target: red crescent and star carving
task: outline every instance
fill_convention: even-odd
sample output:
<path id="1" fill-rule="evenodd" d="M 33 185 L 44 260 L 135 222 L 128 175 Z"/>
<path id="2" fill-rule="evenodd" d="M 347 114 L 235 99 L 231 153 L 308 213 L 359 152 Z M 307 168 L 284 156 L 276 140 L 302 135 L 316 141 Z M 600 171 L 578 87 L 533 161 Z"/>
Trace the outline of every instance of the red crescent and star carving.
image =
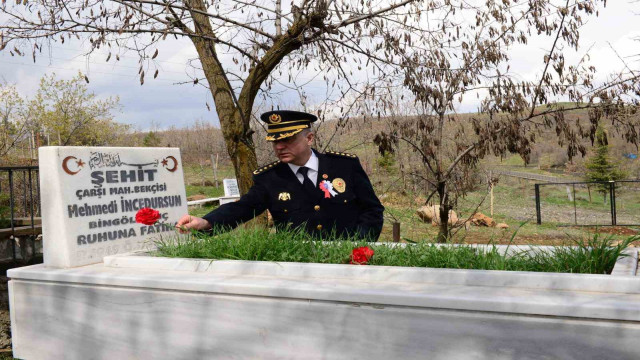
<path id="1" fill-rule="evenodd" d="M 178 164 L 178 163 L 175 157 L 171 156 L 167 156 L 169 157 L 164 158 L 161 163 L 169 172 L 174 172 L 177 170 Z M 169 168 L 169 163 L 168 159 L 171 159 L 173 162 L 173 164 L 171 168 Z"/>
<path id="2" fill-rule="evenodd" d="M 66 173 L 70 175 L 74 175 L 78 173 L 84 166 L 86 164 L 81 160 L 83 159 L 77 159 L 76 157 L 72 156 L 68 156 L 63 159 L 62 164 L 62 168 Z M 68 162 L 71 160 L 75 160 L 75 162 L 77 169 L 76 171 L 71 171 L 69 168 Z"/>

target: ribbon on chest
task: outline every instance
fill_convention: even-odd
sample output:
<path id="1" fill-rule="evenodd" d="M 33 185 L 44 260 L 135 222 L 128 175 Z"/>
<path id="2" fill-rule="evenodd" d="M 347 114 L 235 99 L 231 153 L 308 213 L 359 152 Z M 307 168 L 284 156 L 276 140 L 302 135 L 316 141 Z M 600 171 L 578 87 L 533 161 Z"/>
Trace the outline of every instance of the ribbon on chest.
<path id="1" fill-rule="evenodd" d="M 324 198 L 331 198 L 332 196 L 336 196 L 338 193 L 334 191 L 332 183 L 327 180 L 323 180 L 325 181 L 320 182 L 319 187 L 324 193 Z"/>

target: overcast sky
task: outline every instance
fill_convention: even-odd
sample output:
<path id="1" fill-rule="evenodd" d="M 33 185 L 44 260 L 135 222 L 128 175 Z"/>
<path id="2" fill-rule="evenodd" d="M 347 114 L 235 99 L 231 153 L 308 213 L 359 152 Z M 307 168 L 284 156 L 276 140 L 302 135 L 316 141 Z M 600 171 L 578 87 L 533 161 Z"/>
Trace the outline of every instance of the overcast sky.
<path id="1" fill-rule="evenodd" d="M 105 63 L 107 52 L 99 51 L 89 58 L 82 55 L 80 42 L 62 45 L 58 43 L 51 48 L 48 55 L 40 56 L 35 64 L 30 57 L 12 57 L 7 50 L 0 52 L 0 78 L 16 85 L 21 94 L 31 96 L 36 92 L 40 77 L 55 72 L 58 78 L 69 79 L 81 72 L 90 78 L 89 89 L 100 97 L 119 96 L 123 110 L 115 115 L 116 121 L 129 124 L 140 130 L 147 130 L 154 126 L 164 129 L 173 125 L 179 127 L 187 126 L 197 120 L 219 124 L 215 111 L 207 111 L 206 102 L 213 108 L 213 103 L 209 90 L 199 85 L 177 83 L 188 81 L 194 76 L 194 69 L 186 64 L 195 57 L 195 50 L 189 40 L 164 42 L 157 60 L 160 67 L 159 77 L 155 80 L 148 74 L 142 87 L 139 83 L 137 56 L 132 53 L 121 57 L 121 61 Z M 640 69 L 640 41 L 633 40 L 640 37 L 640 3 L 629 0 L 608 1 L 607 7 L 601 11 L 599 17 L 590 19 L 581 32 L 582 47 L 579 53 L 565 56 L 576 58 L 590 49 L 591 61 L 597 68 L 601 79 L 622 66 L 609 44 L 636 69 Z M 540 69 L 541 55 L 545 44 L 532 42 L 524 46 L 518 46 L 511 51 L 512 69 L 524 79 L 533 78 Z M 323 81 L 317 79 L 305 85 L 304 90 L 311 100 L 324 98 L 327 90 Z M 279 96 L 281 103 L 298 103 L 298 92 L 280 87 L 281 92 Z M 463 112 L 476 110 L 475 99 L 462 103 L 459 110 Z"/>

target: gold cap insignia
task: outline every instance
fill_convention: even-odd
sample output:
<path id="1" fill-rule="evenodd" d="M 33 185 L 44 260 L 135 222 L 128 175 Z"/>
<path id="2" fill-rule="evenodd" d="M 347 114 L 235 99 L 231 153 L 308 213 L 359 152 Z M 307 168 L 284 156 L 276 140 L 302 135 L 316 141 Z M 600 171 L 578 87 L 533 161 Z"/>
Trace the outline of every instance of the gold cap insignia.
<path id="1" fill-rule="evenodd" d="M 272 121 L 270 122 L 276 124 L 281 122 L 282 120 L 281 116 L 278 114 L 273 114 L 269 116 L 269 120 Z"/>

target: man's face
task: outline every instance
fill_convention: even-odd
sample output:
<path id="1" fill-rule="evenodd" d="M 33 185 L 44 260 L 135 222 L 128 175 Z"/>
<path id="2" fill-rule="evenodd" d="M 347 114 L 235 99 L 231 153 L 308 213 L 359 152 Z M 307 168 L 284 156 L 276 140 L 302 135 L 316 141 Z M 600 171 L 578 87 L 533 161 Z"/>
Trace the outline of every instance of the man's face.
<path id="1" fill-rule="evenodd" d="M 311 154 L 311 146 L 315 135 L 311 132 L 302 132 L 291 137 L 272 142 L 272 145 L 275 153 L 279 160 L 285 163 L 290 163 L 301 166 L 307 162 Z"/>

